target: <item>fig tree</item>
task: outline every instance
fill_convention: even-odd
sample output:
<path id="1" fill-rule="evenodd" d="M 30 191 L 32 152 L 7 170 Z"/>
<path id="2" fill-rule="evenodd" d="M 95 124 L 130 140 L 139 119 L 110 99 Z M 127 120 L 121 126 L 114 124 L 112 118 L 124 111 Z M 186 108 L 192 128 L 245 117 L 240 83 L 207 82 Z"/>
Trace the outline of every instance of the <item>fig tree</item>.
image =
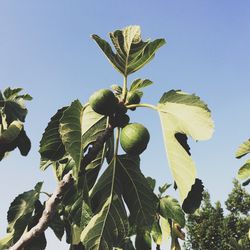
<path id="1" fill-rule="evenodd" d="M 95 112 L 100 114 L 103 115 L 111 115 L 116 111 L 116 107 L 118 102 L 118 99 L 117 99 L 112 91 L 108 89 L 102 89 L 95 92 L 91 95 L 89 99 L 89 103 L 91 107 Z"/>
<path id="2" fill-rule="evenodd" d="M 122 129 L 120 139 L 121 145 L 124 151 L 129 154 L 134 155 L 138 155 L 142 153 L 146 148 L 150 138 L 150 135 L 147 129 L 142 124 L 136 123 L 132 123 L 127 125 Z"/>

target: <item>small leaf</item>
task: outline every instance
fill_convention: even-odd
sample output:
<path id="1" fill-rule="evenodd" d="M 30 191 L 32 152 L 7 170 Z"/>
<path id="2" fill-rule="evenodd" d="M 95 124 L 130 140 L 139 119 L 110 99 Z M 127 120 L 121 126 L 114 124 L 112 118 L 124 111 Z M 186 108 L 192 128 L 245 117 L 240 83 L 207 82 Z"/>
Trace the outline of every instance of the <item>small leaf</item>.
<path id="1" fill-rule="evenodd" d="M 63 113 L 67 108 L 68 107 L 64 107 L 60 109 L 59 109 L 54 116 L 52 116 L 50 121 L 47 126 L 43 134 L 42 138 L 40 142 L 40 147 L 39 152 L 41 156 L 41 161 L 47 160 L 56 161 L 60 159 L 64 156 L 65 152 L 65 148 L 62 142 L 62 140 L 59 132 L 60 120 L 63 115 Z"/>
<path id="2" fill-rule="evenodd" d="M 144 88 L 151 85 L 152 84 L 154 83 L 151 80 L 147 79 L 137 79 L 133 81 L 130 87 L 130 91 L 134 91 L 139 89 Z"/>
<path id="3" fill-rule="evenodd" d="M 18 95 L 19 92 L 22 91 L 22 88 L 11 89 L 10 87 L 9 87 L 5 89 L 3 93 L 5 98 L 8 99 L 15 99 Z"/>
<path id="4" fill-rule="evenodd" d="M 213 120 L 212 122 L 210 111 L 205 103 L 201 101 L 199 97 L 182 92 L 181 91 L 171 90 L 163 95 L 157 107 L 160 117 L 163 130 L 165 148 L 168 158 L 169 166 L 179 191 L 181 200 L 183 202 L 187 196 L 192 186 L 195 182 L 196 172 L 195 164 L 190 156 L 189 148 L 187 144 L 187 135 L 191 136 L 194 140 L 205 140 L 211 138 L 213 131 Z"/>
<path id="5" fill-rule="evenodd" d="M 236 158 L 240 158 L 244 156 L 249 153 L 250 153 L 250 139 L 241 144 L 237 151 L 236 152 Z"/>
<path id="6" fill-rule="evenodd" d="M 245 164 L 239 169 L 238 174 L 238 178 L 242 180 L 246 179 L 250 177 L 250 159 L 248 160 L 247 160 Z"/>
<path id="7" fill-rule="evenodd" d="M 159 189 L 158 189 L 161 195 L 172 185 L 170 184 L 165 183 L 163 186 L 159 187 Z"/>
<path id="8" fill-rule="evenodd" d="M 160 199 L 160 215 L 166 219 L 172 219 L 183 227 L 185 226 L 185 217 L 184 213 L 177 200 L 169 196 L 167 196 Z"/>
<path id="9" fill-rule="evenodd" d="M 116 95 L 118 95 L 118 96 L 122 94 L 122 87 L 118 85 L 112 85 L 111 87 Z"/>

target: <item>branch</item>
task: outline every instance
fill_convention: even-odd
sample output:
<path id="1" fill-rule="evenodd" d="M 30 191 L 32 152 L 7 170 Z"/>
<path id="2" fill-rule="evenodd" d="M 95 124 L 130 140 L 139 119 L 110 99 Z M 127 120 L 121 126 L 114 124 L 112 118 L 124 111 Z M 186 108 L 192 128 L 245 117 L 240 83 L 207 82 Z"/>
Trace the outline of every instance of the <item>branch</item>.
<path id="1" fill-rule="evenodd" d="M 22 249 L 31 241 L 47 229 L 50 219 L 51 218 L 52 218 L 55 213 L 57 205 L 59 204 L 62 199 L 63 196 L 68 189 L 73 183 L 72 171 L 68 172 L 63 178 L 58 184 L 58 185 L 50 198 L 46 201 L 44 210 L 40 219 L 36 226 L 35 226 L 31 229 L 23 234 L 21 237 L 9 250 L 20 250 Z"/>
<path id="2" fill-rule="evenodd" d="M 9 250 L 21 250 L 31 241 L 46 230 L 48 227 L 50 219 L 52 218 L 56 211 L 57 206 L 61 201 L 64 195 L 70 188 L 74 184 L 74 180 L 72 174 L 72 170 L 68 173 L 67 173 L 59 183 L 52 195 L 45 203 L 45 208 L 39 221 L 35 226 L 28 231 L 24 233 L 21 237 Z M 97 139 L 93 144 L 93 146 L 89 148 L 87 154 L 82 158 L 81 165 L 81 169 L 79 175 L 82 175 L 85 171 L 86 166 L 90 163 L 97 157 L 98 153 L 102 148 L 105 142 L 111 137 L 114 127 L 111 125 L 109 125 L 101 136 L 97 138 Z"/>

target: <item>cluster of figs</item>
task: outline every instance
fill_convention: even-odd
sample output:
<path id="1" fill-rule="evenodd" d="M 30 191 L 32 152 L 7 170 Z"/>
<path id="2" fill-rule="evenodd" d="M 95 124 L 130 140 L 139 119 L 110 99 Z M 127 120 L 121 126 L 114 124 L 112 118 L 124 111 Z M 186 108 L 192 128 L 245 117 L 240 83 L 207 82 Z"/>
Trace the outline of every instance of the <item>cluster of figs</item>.
<path id="1" fill-rule="evenodd" d="M 89 99 L 89 103 L 92 109 L 97 113 L 106 116 L 110 116 L 110 122 L 114 127 L 118 127 L 122 129 L 121 131 L 120 140 L 121 146 L 126 153 L 133 155 L 138 155 L 142 153 L 146 148 L 150 138 L 150 135 L 147 129 L 142 124 L 136 123 L 129 123 L 130 119 L 128 115 L 126 114 L 128 105 L 136 104 L 140 103 L 140 96 L 137 92 L 128 93 L 125 102 L 117 97 L 111 90 L 107 89 L 100 89 L 91 95 Z M 131 110 L 135 110 L 135 107 L 132 107 Z"/>

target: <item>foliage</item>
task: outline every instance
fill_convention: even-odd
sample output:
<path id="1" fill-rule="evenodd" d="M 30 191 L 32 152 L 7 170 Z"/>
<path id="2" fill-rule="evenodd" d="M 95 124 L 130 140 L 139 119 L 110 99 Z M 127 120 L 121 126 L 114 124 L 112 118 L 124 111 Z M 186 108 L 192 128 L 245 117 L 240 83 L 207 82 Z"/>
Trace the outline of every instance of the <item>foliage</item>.
<path id="1" fill-rule="evenodd" d="M 234 187 L 225 203 L 227 212 L 222 209 L 220 202 L 216 202 L 215 205 L 211 205 L 210 196 L 207 191 L 204 195 L 204 199 L 202 203 L 201 208 L 197 210 L 195 214 L 188 216 L 186 225 L 187 231 L 187 236 L 185 244 L 186 249 L 198 250 L 199 249 L 206 250 L 210 249 L 219 250 L 223 249 L 228 250 L 232 250 L 239 249 L 244 250 L 250 249 L 250 240 L 248 236 L 250 225 L 249 217 L 250 205 L 250 196 L 243 187 L 242 188 L 238 181 L 234 180 Z"/>
<path id="2" fill-rule="evenodd" d="M 24 124 L 27 113 L 28 112 L 24 104 L 26 100 L 32 100 L 32 97 L 28 94 L 21 95 L 19 94 L 22 90 L 22 88 L 18 88 L 12 89 L 8 87 L 2 93 L 0 90 L 0 160 L 2 160 L 8 153 L 12 151 L 16 148 L 18 148 L 21 154 L 25 156 L 27 155 L 31 147 L 31 143 L 24 129 Z"/>
<path id="3" fill-rule="evenodd" d="M 243 184 L 244 186 L 249 184 L 250 182 L 250 159 L 248 159 L 243 166 L 239 169 L 238 174 L 238 178 L 241 180 L 245 180 Z M 235 154 L 238 159 L 250 153 L 250 139 L 241 144 Z"/>
<path id="4" fill-rule="evenodd" d="M 196 140 L 208 140 L 213 134 L 213 123 L 209 108 L 198 96 L 178 90 L 171 90 L 164 93 L 156 105 L 141 103 L 144 88 L 154 84 L 150 79 L 135 79 L 128 87 L 128 76 L 137 71 L 151 61 L 160 47 L 166 43 L 164 39 L 142 41 L 140 26 L 131 26 L 112 32 L 110 36 L 115 52 L 109 43 L 97 35 L 92 36 L 115 69 L 123 75 L 124 81 L 123 86 L 112 85 L 113 92 L 108 90 L 112 97 L 112 108 L 103 105 L 109 98 L 102 99 L 99 94 L 107 91 L 97 91 L 90 103 L 83 104 L 77 99 L 69 105 L 58 110 L 49 122 L 40 142 L 41 170 L 46 170 L 50 165 L 55 173 L 57 183 L 73 171 L 74 183 L 62 197 L 55 197 L 61 201 L 49 224 L 59 239 L 66 233 L 66 240 L 71 249 L 103 250 L 120 249 L 135 249 L 129 237 L 136 236 L 136 244 L 142 246 L 146 238 L 147 248 L 153 240 L 158 247 L 170 236 L 172 240 L 172 249 L 180 249 L 179 239 L 183 240 L 185 236 L 181 229 L 185 226 L 185 213 L 193 213 L 200 205 L 203 188 L 202 181 L 197 178 L 195 164 L 191 157 L 190 149 L 187 142 L 189 136 Z M 168 161 L 174 180 L 174 187 L 178 188 L 181 203 L 165 193 L 170 186 L 166 184 L 159 188 L 159 194 L 154 193 L 155 181 L 152 177 L 146 178 L 143 173 L 139 153 L 135 150 L 131 152 L 119 152 L 121 129 L 125 124 L 119 120 L 129 111 L 137 108 L 150 108 L 159 113 Z M 22 154 L 28 154 L 28 142 L 21 148 L 19 136 L 24 140 L 23 124 L 27 111 L 20 101 L 32 99 L 29 95 L 17 95 L 21 89 L 8 89 L 0 96 L 1 118 L 1 129 L 0 133 L 1 143 L 12 143 L 19 148 Z M 0 241 L 0 248 L 4 248 L 14 244 L 25 230 L 30 228 L 38 218 L 46 205 L 38 202 L 40 189 L 36 188 L 17 197 L 12 204 L 8 213 L 9 228 L 7 236 Z M 44 249 L 46 245 L 43 232 L 34 246 L 37 250 Z M 19 206 L 25 198 L 29 197 L 25 207 Z M 18 211 L 13 212 L 13 204 L 17 204 Z M 37 202 L 39 210 L 35 209 Z M 4 155 L 9 149 L 0 154 Z"/>

